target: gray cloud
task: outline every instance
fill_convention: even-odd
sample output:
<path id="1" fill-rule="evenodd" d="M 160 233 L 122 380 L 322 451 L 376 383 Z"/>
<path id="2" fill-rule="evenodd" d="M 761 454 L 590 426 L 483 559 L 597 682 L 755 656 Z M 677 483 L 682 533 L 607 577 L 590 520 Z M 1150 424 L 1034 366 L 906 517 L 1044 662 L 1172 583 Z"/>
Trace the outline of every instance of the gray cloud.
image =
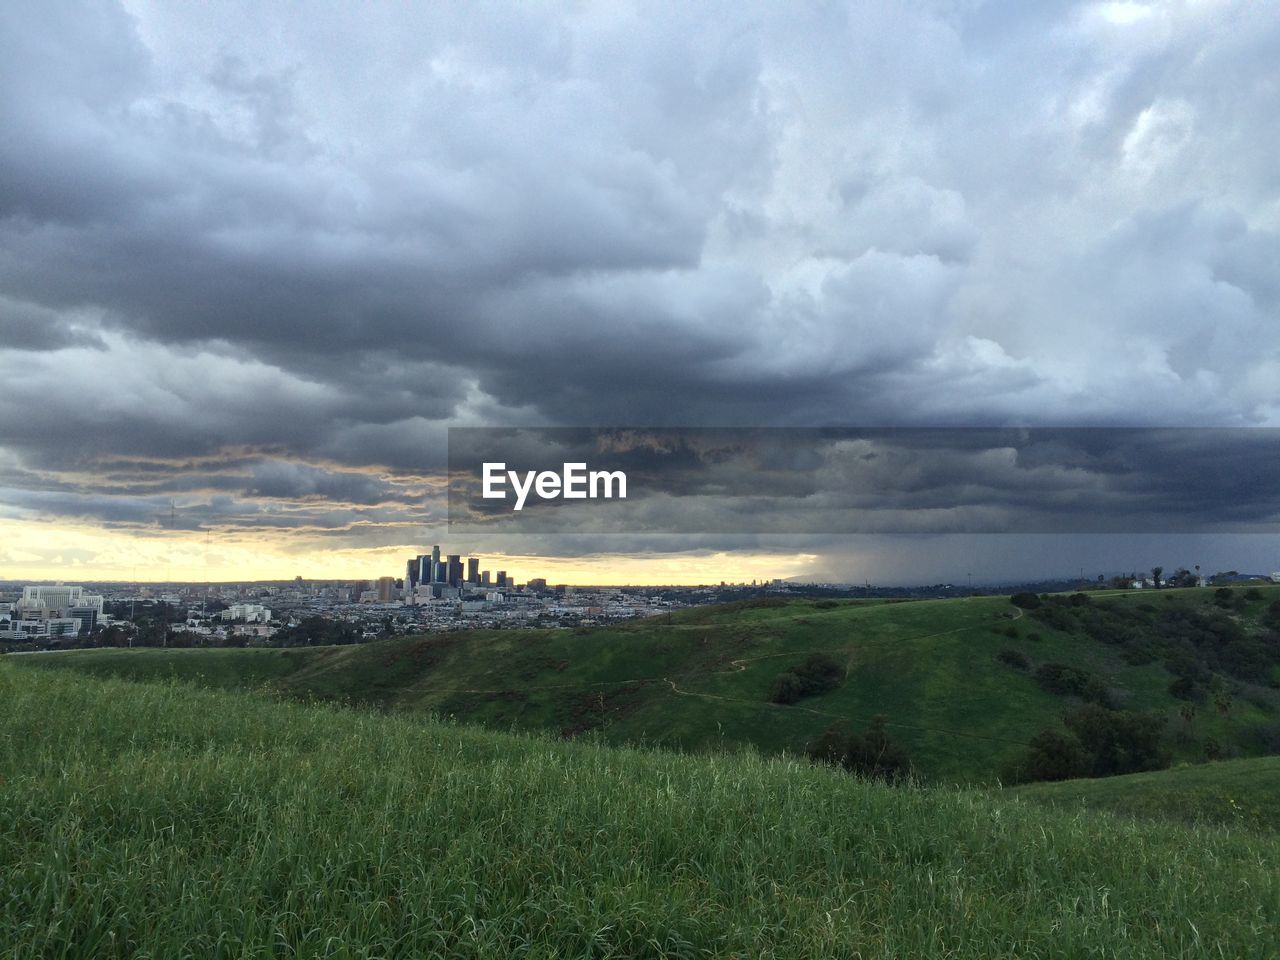
<path id="1" fill-rule="evenodd" d="M 1230 531 L 1280 533 L 1280 475 L 1276 470 L 1280 431 L 1254 428 L 1144 429 L 1123 428 L 1027 429 L 749 429 L 614 431 L 555 428 L 459 430 L 450 434 L 450 520 L 465 530 L 642 533 L 650 532 L 937 533 L 1074 533 Z M 620 471 L 626 476 L 627 496 L 576 502 L 529 493 L 519 512 L 505 471 L 559 471 L 564 463 L 581 463 L 591 470 Z M 502 461 L 498 498 L 482 496 L 482 464 Z"/>
<path id="2" fill-rule="evenodd" d="M 249 518 L 269 499 L 336 505 L 328 527 L 406 495 L 385 481 L 439 471 L 448 424 L 1276 424 L 1280 417 L 1280 175 L 1276 173 L 1280 14 L 1266 4 L 1078 3 L 661 5 L 640 10 L 371 5 L 310 11 L 248 3 L 197 7 L 127 2 L 10 4 L 0 16 L 0 445 L 22 470 L 2 502 L 47 515 L 143 516 L 156 496 Z M 167 465 L 148 493 L 107 466 L 120 458 Z"/>

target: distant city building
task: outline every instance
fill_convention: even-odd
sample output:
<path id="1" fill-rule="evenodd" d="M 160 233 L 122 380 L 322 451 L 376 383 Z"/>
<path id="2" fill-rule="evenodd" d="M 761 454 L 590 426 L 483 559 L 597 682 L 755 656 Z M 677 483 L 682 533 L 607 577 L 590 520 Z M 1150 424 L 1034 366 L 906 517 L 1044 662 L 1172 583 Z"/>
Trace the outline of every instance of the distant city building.
<path id="1" fill-rule="evenodd" d="M 532 578 L 527 583 L 528 590 L 541 591 L 547 591 L 547 582 L 545 578 Z"/>
<path id="2" fill-rule="evenodd" d="M 46 637 L 74 635 L 91 632 L 96 626 L 103 611 L 104 598 L 100 595 L 87 594 L 81 586 L 54 585 L 24 586 L 21 598 L 11 607 L 9 629 L 25 636 L 37 635 Z M 44 624 L 44 626 L 18 626 L 21 624 Z"/>
<path id="3" fill-rule="evenodd" d="M 237 621 L 245 623 L 268 623 L 271 618 L 271 610 L 259 604 L 245 604 L 233 604 L 221 613 L 221 620 L 226 621 Z"/>
<path id="4" fill-rule="evenodd" d="M 274 635 L 276 631 L 275 628 L 265 624 L 236 624 L 232 629 L 233 636 L 247 636 L 263 638 L 268 638 Z"/>
<path id="5" fill-rule="evenodd" d="M 389 603 L 396 599 L 396 580 L 392 577 L 380 577 L 376 582 L 376 590 L 377 602 L 382 603 Z"/>
<path id="6" fill-rule="evenodd" d="M 442 556 L 440 545 L 433 545 L 430 554 L 424 554 L 406 560 L 406 572 L 403 587 L 399 594 L 406 602 L 416 605 L 434 599 L 447 599 L 490 589 L 511 591 L 515 589 L 514 579 L 504 570 L 492 571 L 480 569 L 481 558 L 451 554 Z M 436 587 L 449 588 L 451 592 L 443 592 Z"/>
<path id="7" fill-rule="evenodd" d="M 81 631 L 81 621 L 77 618 L 48 618 L 40 620 L 0 620 L 0 639 L 11 640 L 39 640 L 75 636 Z"/>

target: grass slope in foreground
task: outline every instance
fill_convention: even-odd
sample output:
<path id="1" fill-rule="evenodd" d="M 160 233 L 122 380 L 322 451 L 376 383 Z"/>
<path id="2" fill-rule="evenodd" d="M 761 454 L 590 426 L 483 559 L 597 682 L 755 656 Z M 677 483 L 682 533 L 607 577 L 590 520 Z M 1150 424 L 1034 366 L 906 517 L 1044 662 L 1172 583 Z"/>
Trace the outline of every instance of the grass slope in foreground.
<path id="1" fill-rule="evenodd" d="M 0 937 L 8 957 L 709 957 L 1271 957 L 1280 923 L 1279 841 L 1274 835 L 1129 821 L 1095 813 L 1068 813 L 972 791 L 892 788 L 797 763 L 748 755 L 692 757 L 514 736 L 425 721 L 169 684 L 140 684 L 0 665 Z"/>
<path id="2" fill-rule="evenodd" d="M 890 736 L 904 747 L 919 775 L 940 782 L 992 782 L 1027 751 L 1027 743 L 1080 702 L 1045 690 L 1035 679 L 1036 669 L 1062 663 L 1086 671 L 1126 709 L 1158 712 L 1166 718 L 1167 741 L 1173 760 L 1196 762 L 1215 756 L 1262 754 L 1280 732 L 1279 677 L 1215 675 L 1227 702 L 1215 707 L 1205 678 L 1195 687 L 1195 702 L 1175 698 L 1167 653 L 1160 646 L 1180 616 L 1207 618 L 1264 637 L 1269 606 L 1280 598 L 1280 588 L 1264 587 L 1251 602 L 1238 590 L 1241 609 L 1220 610 L 1213 590 L 1162 590 L 1093 595 L 1088 607 L 1022 612 L 1003 597 L 889 603 L 783 600 L 695 608 L 673 615 L 588 630 L 512 630 L 434 634 L 355 646 L 254 650 L 102 650 L 22 658 L 25 667 L 60 668 L 145 679 L 170 675 L 224 688 L 265 684 L 290 697 L 346 700 L 395 711 L 431 712 L 500 729 L 550 730 L 571 737 L 592 729 L 614 744 L 647 743 L 689 751 L 717 750 L 743 745 L 768 753 L 798 753 L 838 719 L 860 729 L 876 714 L 886 714 Z M 845 670 L 836 688 L 790 706 L 768 702 L 778 675 L 799 666 L 814 652 L 828 656 Z M 998 659 L 1011 653 L 1026 663 L 1019 670 Z M 1085 613 L 1104 621 L 1087 630 Z"/>

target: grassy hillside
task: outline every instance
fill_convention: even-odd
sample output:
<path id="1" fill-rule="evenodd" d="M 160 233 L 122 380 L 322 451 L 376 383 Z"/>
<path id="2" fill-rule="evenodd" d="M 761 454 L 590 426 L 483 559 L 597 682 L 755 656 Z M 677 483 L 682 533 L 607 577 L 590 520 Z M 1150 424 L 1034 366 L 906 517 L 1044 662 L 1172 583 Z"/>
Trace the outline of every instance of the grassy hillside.
<path id="1" fill-rule="evenodd" d="M 133 677 L 178 676 L 220 687 L 267 684 L 289 696 L 362 702 L 391 710 L 429 711 L 498 728 L 549 730 L 570 737 L 593 729 L 612 743 L 649 743 L 693 751 L 751 746 L 765 752 L 800 752 L 832 723 L 845 719 L 854 729 L 881 713 L 922 776 L 941 781 L 991 782 L 1021 756 L 1036 733 L 1054 725 L 1080 699 L 1045 689 L 1035 676 L 1040 668 L 1066 665 L 1085 672 L 1116 706 L 1163 715 L 1173 759 L 1195 762 L 1219 756 L 1260 754 L 1280 748 L 1280 692 L 1272 686 L 1277 676 L 1259 667 L 1250 683 L 1213 660 L 1214 670 L 1188 681 L 1190 701 L 1169 692 L 1175 679 L 1160 639 L 1187 619 L 1237 629 L 1253 644 L 1266 634 L 1269 605 L 1280 598 L 1280 588 L 1265 588 L 1247 601 L 1242 590 L 1223 608 L 1211 590 L 1139 591 L 1094 597 L 1083 609 L 1056 605 L 1025 613 L 1002 597 L 900 603 L 805 601 L 730 604 L 593 630 L 500 631 L 436 635 L 357 646 L 276 650 L 93 651 L 25 658 L 27 665 Z M 832 658 L 843 675 L 836 688 L 787 706 L 768 702 L 778 674 L 797 668 L 816 651 Z M 1226 649 L 1254 650 L 1241 642 Z"/>
<path id="2" fill-rule="evenodd" d="M 1091 808 L 1136 816 L 1170 818 L 1189 823 L 1219 824 L 1280 831 L 1280 757 L 1266 757 L 1196 765 L 1161 771 L 1105 778 L 1036 784 L 1015 789 L 1010 793 L 1024 798 L 1054 804 L 1065 809 Z"/>
<path id="3" fill-rule="evenodd" d="M 649 957 L 1269 957 L 1280 920 L 1280 841 L 1273 835 L 1132 822 L 1100 814 L 1062 812 L 978 792 L 887 787 L 795 762 L 752 755 L 693 757 L 506 735 L 421 720 L 168 684 L 139 684 L 28 670 L 3 661 L 0 676 L 0 935 L 8 957 Z"/>

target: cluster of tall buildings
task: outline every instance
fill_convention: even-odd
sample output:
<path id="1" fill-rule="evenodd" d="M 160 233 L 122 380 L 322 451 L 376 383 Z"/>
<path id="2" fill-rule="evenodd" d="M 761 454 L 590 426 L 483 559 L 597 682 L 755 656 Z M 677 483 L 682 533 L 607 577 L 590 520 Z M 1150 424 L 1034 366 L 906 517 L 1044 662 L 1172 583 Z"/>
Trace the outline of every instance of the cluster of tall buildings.
<path id="1" fill-rule="evenodd" d="M 425 593 L 433 597 L 449 596 L 451 591 L 460 591 L 466 588 L 499 590 L 510 589 L 514 586 L 513 580 L 508 577 L 505 570 L 492 571 L 480 569 L 480 559 L 476 557 L 465 558 L 460 555 L 442 555 L 440 546 L 432 546 L 432 553 L 417 556 L 407 561 L 403 588 L 406 596 L 413 596 Z"/>
<path id="2" fill-rule="evenodd" d="M 50 586 L 26 586 L 20 599 L 15 604 L 0 604 L 0 639 L 43 639 L 57 637 L 74 636 L 92 631 L 103 612 L 104 597 L 86 593 L 82 586 L 68 586 L 59 584 Z"/>

